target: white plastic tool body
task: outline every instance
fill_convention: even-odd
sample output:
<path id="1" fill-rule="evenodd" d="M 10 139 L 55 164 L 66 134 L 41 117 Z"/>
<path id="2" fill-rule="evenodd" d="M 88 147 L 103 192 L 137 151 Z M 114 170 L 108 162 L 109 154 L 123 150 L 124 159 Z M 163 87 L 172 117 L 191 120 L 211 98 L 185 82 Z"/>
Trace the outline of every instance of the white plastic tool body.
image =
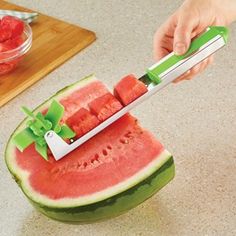
<path id="1" fill-rule="evenodd" d="M 124 107 L 119 111 L 90 131 L 72 143 L 68 144 L 59 136 L 53 131 L 48 131 L 44 136 L 48 146 L 56 160 L 60 159 L 77 148 L 98 133 L 128 112 L 135 107 L 163 88 L 174 80 L 178 77 L 203 60 L 218 50 L 225 45 L 225 40 L 221 35 L 217 35 L 212 39 L 202 46 L 195 52 L 172 66 L 159 75 L 161 82 L 158 84 L 152 83 L 148 83 L 148 92 L 147 92 L 131 103 Z M 174 54 L 172 52 L 157 63 L 148 69 L 150 70 L 156 67 L 170 58 Z M 144 77 L 148 75 L 144 75 L 140 80 Z"/>

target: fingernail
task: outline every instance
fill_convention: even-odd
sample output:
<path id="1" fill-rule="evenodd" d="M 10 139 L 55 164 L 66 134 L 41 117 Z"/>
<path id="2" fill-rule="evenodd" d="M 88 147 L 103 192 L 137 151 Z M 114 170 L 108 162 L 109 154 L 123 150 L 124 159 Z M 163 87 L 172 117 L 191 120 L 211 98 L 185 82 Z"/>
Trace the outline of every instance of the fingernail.
<path id="1" fill-rule="evenodd" d="M 178 42 L 180 43 L 176 43 L 174 48 L 174 52 L 178 55 L 181 55 L 185 53 L 186 51 L 186 47 L 184 43 Z"/>

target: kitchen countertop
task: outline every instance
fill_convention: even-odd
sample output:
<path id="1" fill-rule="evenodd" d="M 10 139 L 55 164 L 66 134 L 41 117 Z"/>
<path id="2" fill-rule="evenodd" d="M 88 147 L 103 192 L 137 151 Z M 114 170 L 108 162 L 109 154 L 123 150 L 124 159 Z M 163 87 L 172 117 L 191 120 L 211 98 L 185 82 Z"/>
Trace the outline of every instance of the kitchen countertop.
<path id="1" fill-rule="evenodd" d="M 113 236 L 146 235 L 236 235 L 236 79 L 235 75 L 236 55 L 236 23 L 231 28 L 231 39 L 227 47 L 218 52 L 213 66 L 193 80 L 169 86 L 133 111 L 145 127 L 149 128 L 175 157 L 176 167 L 176 178 L 157 194 L 143 204 L 124 215 L 108 221 L 89 225 L 68 225 L 52 221 L 34 210 L 12 179 L 4 163 L 4 147 L 11 133 L 24 116 L 19 108 L 23 105 L 33 108 L 42 102 L 61 88 L 93 72 L 108 85 L 115 84 L 122 76 L 132 72 L 139 75 L 154 62 L 152 58 L 152 40 L 154 32 L 167 17 L 180 5 L 181 1 L 166 0 L 128 1 L 121 0 L 59 1 L 13 0 L 12 2 L 41 12 L 88 28 L 96 32 L 98 38 L 96 42 L 24 92 L 0 109 L 0 152 L 2 158 L 0 162 L 0 236 L 37 236 L 64 235 L 69 236 L 80 235 Z"/>

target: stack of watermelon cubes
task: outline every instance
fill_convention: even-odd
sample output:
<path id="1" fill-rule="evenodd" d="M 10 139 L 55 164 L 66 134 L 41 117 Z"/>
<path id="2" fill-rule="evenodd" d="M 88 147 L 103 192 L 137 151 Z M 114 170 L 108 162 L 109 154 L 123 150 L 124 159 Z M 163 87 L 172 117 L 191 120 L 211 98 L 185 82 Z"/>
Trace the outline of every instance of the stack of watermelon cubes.
<path id="1" fill-rule="evenodd" d="M 4 74 L 12 70 L 17 65 L 21 58 L 19 57 L 15 58 L 17 54 L 17 52 L 14 52 L 10 53 L 10 51 L 17 48 L 21 45 L 23 44 L 24 40 L 23 36 L 24 26 L 24 22 L 21 20 L 15 17 L 9 16 L 4 16 L 0 21 L 0 74 Z M 13 57 L 15 57 L 14 58 L 13 60 L 5 61 L 6 59 Z M 9 50 L 9 53 L 5 53 L 3 52 L 8 52 Z M 1 63 L 2 59 L 4 62 Z"/>
<path id="2" fill-rule="evenodd" d="M 145 93 L 147 92 L 147 88 L 145 84 L 140 81 L 132 74 L 130 74 L 121 79 L 114 87 L 114 96 L 112 93 L 108 92 L 101 96 L 95 99 L 88 104 L 88 109 L 85 108 L 81 108 L 71 116 L 71 117 L 67 119 L 66 124 L 74 130 L 76 134 L 76 139 L 82 136 L 89 131 L 94 128 L 100 123 L 104 121 L 117 112 L 125 106 L 129 104 Z"/>

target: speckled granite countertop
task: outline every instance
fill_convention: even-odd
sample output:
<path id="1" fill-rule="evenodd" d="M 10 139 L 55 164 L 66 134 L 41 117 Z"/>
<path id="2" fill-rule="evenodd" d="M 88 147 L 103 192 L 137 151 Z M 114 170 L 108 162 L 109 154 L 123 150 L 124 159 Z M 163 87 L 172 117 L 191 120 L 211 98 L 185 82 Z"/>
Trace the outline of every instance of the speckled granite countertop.
<path id="1" fill-rule="evenodd" d="M 50 220 L 34 210 L 12 180 L 3 160 L 3 151 L 8 138 L 23 116 L 19 109 L 22 104 L 33 108 L 61 88 L 93 72 L 108 85 L 112 85 L 124 75 L 133 72 L 140 76 L 145 68 L 152 64 L 152 39 L 155 30 L 182 1 L 162 0 L 134 1 L 114 0 L 108 1 L 102 0 L 58 1 L 14 0 L 13 2 L 88 28 L 94 30 L 97 34 L 98 40 L 89 47 L 0 109 L 0 150 L 2 158 L 0 162 L 0 236 L 37 236 L 64 235 L 68 236 L 81 235 L 101 236 L 170 235 L 236 235 L 236 74 L 236 43 L 236 25 L 231 26 L 231 40 L 228 46 L 218 53 L 214 65 L 196 79 L 179 84 L 170 86 L 133 111 L 147 128 L 153 131 L 156 135 L 174 155 L 176 164 L 176 177 L 171 183 L 148 201 L 126 214 L 106 222 L 79 226 L 67 225 Z"/>

